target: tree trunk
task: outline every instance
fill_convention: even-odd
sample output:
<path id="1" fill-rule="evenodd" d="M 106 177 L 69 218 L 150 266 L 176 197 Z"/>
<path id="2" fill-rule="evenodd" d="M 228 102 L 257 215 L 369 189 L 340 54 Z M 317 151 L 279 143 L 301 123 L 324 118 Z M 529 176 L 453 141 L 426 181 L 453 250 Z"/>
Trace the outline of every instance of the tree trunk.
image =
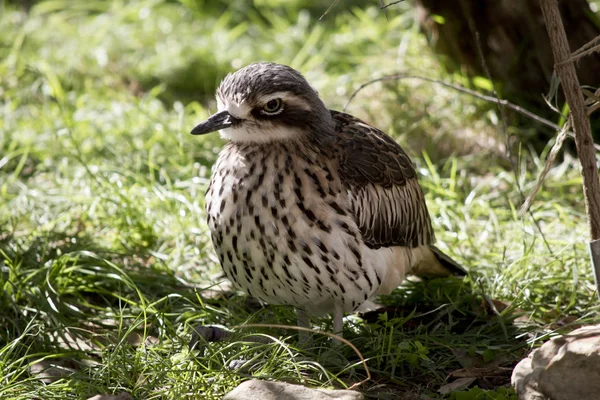
<path id="1" fill-rule="evenodd" d="M 525 107 L 548 118 L 556 120 L 557 116 L 549 110 L 542 97 L 549 92 L 554 62 L 540 6 L 538 0 L 416 0 L 419 19 L 431 45 L 442 58 L 444 65 L 451 71 L 459 70 L 472 77 L 477 76 L 488 77 L 482 66 L 476 38 L 478 33 L 481 51 L 493 80 L 502 97 Z M 560 11 L 569 40 L 570 50 L 574 51 L 600 34 L 600 20 L 591 10 L 586 0 L 559 0 Z M 576 64 L 580 84 L 600 87 L 600 54 L 596 53 L 583 58 Z"/>

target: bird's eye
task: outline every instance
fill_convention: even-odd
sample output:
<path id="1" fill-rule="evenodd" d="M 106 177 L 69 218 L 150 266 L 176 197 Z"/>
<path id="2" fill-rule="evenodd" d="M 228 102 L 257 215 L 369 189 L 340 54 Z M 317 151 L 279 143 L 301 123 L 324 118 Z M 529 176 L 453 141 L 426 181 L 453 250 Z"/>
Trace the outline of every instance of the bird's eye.
<path id="1" fill-rule="evenodd" d="M 281 110 L 283 104 L 281 99 L 277 98 L 278 99 L 273 99 L 267 102 L 263 107 L 263 111 L 269 114 L 273 114 L 276 113 Z"/>

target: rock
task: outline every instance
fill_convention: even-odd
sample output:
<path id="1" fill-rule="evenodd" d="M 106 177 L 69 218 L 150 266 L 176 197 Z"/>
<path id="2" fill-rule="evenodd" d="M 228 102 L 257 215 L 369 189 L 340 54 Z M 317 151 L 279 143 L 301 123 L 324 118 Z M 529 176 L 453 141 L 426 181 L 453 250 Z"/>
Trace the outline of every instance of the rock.
<path id="1" fill-rule="evenodd" d="M 336 390 L 314 389 L 308 388 L 300 385 L 296 385 L 280 382 L 275 382 L 256 380 L 252 380 L 244 382 L 226 395 L 222 400 L 363 400 L 364 398 L 362 394 L 358 392 L 349 390 Z"/>
<path id="2" fill-rule="evenodd" d="M 77 371 L 77 365 L 75 361 L 70 359 L 48 359 L 46 360 L 39 360 L 33 363 L 29 367 L 29 373 L 33 376 L 45 383 L 48 384 L 52 383 L 62 378 L 68 377 Z"/>
<path id="3" fill-rule="evenodd" d="M 554 338 L 544 344 L 519 363 L 514 369 L 511 380 L 520 400 L 596 400 L 600 398 L 600 325 L 581 327 L 567 335 Z"/>
<path id="4" fill-rule="evenodd" d="M 189 346 L 191 350 L 202 346 L 207 343 L 212 342 L 217 342 L 226 340 L 232 336 L 232 332 L 222 327 L 214 325 L 208 326 L 201 325 L 197 325 L 192 328 L 192 337 Z"/>
<path id="5" fill-rule="evenodd" d="M 233 332 L 223 327 L 215 325 L 200 325 L 202 324 L 192 327 L 192 335 L 189 346 L 189 350 L 198 350 L 203 348 L 206 343 L 227 341 L 232 338 Z M 242 339 L 249 342 L 264 343 L 264 344 L 272 342 L 270 339 L 257 335 L 247 335 Z"/>

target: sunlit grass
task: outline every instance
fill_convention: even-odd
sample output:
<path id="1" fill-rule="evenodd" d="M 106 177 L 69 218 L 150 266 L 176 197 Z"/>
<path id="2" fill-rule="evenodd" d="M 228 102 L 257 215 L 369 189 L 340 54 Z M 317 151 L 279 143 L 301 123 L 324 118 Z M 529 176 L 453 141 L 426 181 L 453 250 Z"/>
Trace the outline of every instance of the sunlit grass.
<path id="1" fill-rule="evenodd" d="M 187 132 L 213 109 L 212 92 L 225 73 L 256 60 L 270 60 L 289 64 L 303 71 L 332 108 L 340 109 L 359 83 L 398 70 L 447 80 L 417 32 L 408 3 L 389 10 L 387 19 L 374 7 L 338 6 L 320 23 L 318 10 L 302 11 L 301 3 L 289 8 L 272 3 L 250 9 L 235 1 L 226 10 L 205 8 L 202 1 L 140 1 L 86 2 L 75 9 L 60 1 L 39 2 L 28 13 L 5 4 L 0 19 L 0 280 L 0 398 L 76 399 L 124 391 L 139 399 L 218 398 L 249 376 L 341 388 L 363 379 L 366 372 L 350 348 L 332 348 L 329 339 L 315 335 L 312 348 L 300 349 L 295 331 L 253 330 L 236 332 L 232 341 L 188 349 L 192 328 L 195 324 L 295 323 L 294 311 L 281 307 L 251 308 L 241 295 L 217 290 L 222 277 L 205 226 L 204 195 L 211 167 L 222 144 L 218 137 L 190 137 Z M 394 134 L 416 160 L 440 246 L 471 271 L 469 279 L 409 283 L 381 302 L 398 310 L 374 317 L 370 324 L 354 316 L 347 319 L 346 334 L 367 358 L 375 380 L 363 386 L 367 396 L 386 398 L 406 390 L 434 396 L 451 371 L 472 363 L 501 361 L 510 366 L 541 339 L 563 326 L 597 321 L 598 311 L 585 243 L 587 231 L 577 162 L 568 157 L 553 170 L 527 217 L 516 213 L 522 200 L 516 183 L 527 193 L 543 165 L 535 155 L 522 153 L 520 174 L 515 176 L 497 148 L 467 148 L 463 136 L 491 137 L 504 142 L 496 108 L 435 85 L 411 80 L 374 85 L 354 99 L 348 110 Z M 49 385 L 29 371 L 40 359 L 59 363 L 67 375 Z M 248 342 L 246 335 L 259 331 L 272 338 L 265 343 Z M 485 298 L 501 301 L 507 308 L 493 311 Z M 316 320 L 321 329 L 331 329 L 330 319 Z"/>

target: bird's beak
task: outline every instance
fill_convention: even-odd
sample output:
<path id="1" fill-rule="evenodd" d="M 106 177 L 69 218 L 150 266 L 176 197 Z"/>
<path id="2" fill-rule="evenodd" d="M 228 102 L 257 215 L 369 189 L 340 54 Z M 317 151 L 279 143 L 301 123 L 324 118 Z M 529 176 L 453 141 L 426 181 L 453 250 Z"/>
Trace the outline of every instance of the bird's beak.
<path id="1" fill-rule="evenodd" d="M 220 130 L 231 126 L 240 120 L 234 117 L 226 111 L 221 111 L 211 116 L 206 120 L 202 122 L 192 129 L 190 133 L 193 135 L 201 135 Z"/>

